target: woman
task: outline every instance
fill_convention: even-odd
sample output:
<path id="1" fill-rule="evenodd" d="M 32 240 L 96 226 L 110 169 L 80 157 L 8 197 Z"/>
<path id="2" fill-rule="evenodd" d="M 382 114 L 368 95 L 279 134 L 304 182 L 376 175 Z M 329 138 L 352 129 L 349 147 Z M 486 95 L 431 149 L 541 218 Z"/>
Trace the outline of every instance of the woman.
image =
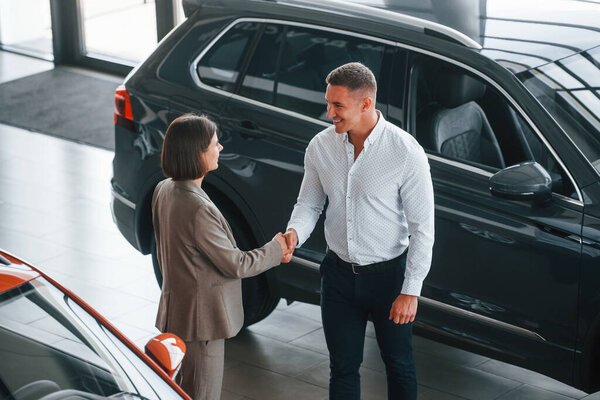
<path id="1" fill-rule="evenodd" d="M 243 312 L 241 294 L 241 278 L 253 276 L 281 263 L 289 252 L 282 234 L 278 233 L 269 243 L 250 252 L 238 249 L 230 228 L 222 214 L 201 187 L 205 174 L 218 168 L 218 156 L 223 147 L 218 141 L 215 124 L 206 117 L 187 114 L 174 120 L 167 129 L 162 149 L 161 164 L 164 175 L 168 177 L 157 185 L 152 199 L 152 211 L 158 258 L 163 276 L 163 284 L 156 323 L 156 327 L 161 331 L 174 333 L 185 341 L 187 350 L 179 376 L 180 386 L 194 399 L 219 400 L 221 391 L 224 357 L 224 339 L 235 336 L 243 325 Z"/>

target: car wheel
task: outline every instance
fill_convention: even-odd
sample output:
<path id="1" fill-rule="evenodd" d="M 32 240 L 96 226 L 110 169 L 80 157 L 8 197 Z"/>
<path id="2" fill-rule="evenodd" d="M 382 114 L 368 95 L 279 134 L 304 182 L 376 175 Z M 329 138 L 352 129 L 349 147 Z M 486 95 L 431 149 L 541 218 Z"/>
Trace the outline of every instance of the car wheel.
<path id="1" fill-rule="evenodd" d="M 151 238 L 151 252 L 152 262 L 156 279 L 160 289 L 161 287 L 162 289 L 162 285 L 163 279 L 162 274 L 158 260 L 157 255 L 156 243 L 155 240 L 154 233 L 152 233 Z"/>
<path id="2" fill-rule="evenodd" d="M 258 322 L 267 317 L 275 308 L 279 301 L 279 297 L 273 296 L 270 292 L 265 274 L 264 273 L 257 276 L 242 279 L 242 296 L 244 312 L 244 328 Z M 240 215 L 237 215 L 226 208 L 220 208 L 230 225 L 238 247 L 243 250 L 250 250 L 256 247 L 256 241 Z"/>
<path id="3" fill-rule="evenodd" d="M 265 275 L 262 274 L 258 276 L 242 279 L 242 296 L 244 312 L 244 328 L 258 322 L 267 317 L 275 308 L 279 302 L 279 298 L 271 294 Z M 239 222 L 240 217 L 233 216 L 235 215 L 223 208 L 222 212 L 230 225 L 239 248 L 243 250 L 249 250 L 255 247 L 255 241 L 248 228 L 244 229 L 244 224 Z M 154 234 L 151 234 L 151 252 L 154 271 L 159 287 L 162 287 L 163 278 L 157 256 L 156 246 Z"/>

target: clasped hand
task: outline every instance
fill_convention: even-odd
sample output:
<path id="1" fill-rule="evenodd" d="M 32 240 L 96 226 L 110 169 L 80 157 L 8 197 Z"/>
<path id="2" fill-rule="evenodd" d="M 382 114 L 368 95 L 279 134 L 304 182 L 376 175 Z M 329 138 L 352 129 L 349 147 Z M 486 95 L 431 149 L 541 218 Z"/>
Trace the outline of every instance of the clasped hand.
<path id="1" fill-rule="evenodd" d="M 281 246 L 283 256 L 281 262 L 284 263 L 290 263 L 293 253 L 298 242 L 298 237 L 296 231 L 293 229 L 288 229 L 285 234 L 277 233 L 274 238 Z"/>
<path id="2" fill-rule="evenodd" d="M 295 235 L 295 230 L 292 229 L 283 234 L 280 232 L 275 235 L 274 239 L 280 244 L 282 252 L 282 258 L 281 263 L 290 263 L 293 253 L 298 241 L 297 239 L 297 235 Z M 293 231 L 295 239 L 293 243 L 290 237 L 290 231 Z"/>

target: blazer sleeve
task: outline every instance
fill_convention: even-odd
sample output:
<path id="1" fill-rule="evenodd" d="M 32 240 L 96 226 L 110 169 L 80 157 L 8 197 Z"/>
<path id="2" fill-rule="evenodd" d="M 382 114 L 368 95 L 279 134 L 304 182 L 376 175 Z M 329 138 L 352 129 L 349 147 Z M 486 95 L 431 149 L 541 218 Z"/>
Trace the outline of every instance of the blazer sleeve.
<path id="1" fill-rule="evenodd" d="M 198 208 L 195 214 L 194 227 L 194 236 L 195 244 L 224 276 L 235 278 L 242 278 L 254 276 L 280 264 L 282 256 L 281 248 L 277 241 L 273 240 L 261 247 L 250 251 L 243 251 L 236 247 L 229 238 L 228 234 L 219 217 L 211 208 L 203 206 Z"/>

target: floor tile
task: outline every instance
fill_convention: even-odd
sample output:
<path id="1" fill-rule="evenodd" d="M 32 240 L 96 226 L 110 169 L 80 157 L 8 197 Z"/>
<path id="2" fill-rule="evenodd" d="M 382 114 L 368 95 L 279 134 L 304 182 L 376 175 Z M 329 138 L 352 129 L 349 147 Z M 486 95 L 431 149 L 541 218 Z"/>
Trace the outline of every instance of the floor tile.
<path id="1" fill-rule="evenodd" d="M 518 387 L 522 383 L 508 379 L 472 368 L 465 367 L 455 364 L 442 361 L 435 357 L 422 354 L 416 354 L 417 375 L 419 383 L 427 387 L 434 388 L 440 391 L 474 400 L 480 400 L 495 399 Z"/>
<path id="2" fill-rule="evenodd" d="M 69 281 L 75 279 L 85 282 L 92 282 L 97 286 L 109 288 L 128 287 L 129 284 L 136 284 L 145 277 L 143 271 L 136 267 L 126 265 L 114 262 L 114 260 L 106 257 L 90 255 L 77 250 L 71 250 L 54 258 L 44 261 L 41 265 L 46 270 L 61 273 L 70 276 Z"/>
<path id="3" fill-rule="evenodd" d="M 465 400 L 465 398 L 443 392 L 433 389 L 428 389 L 419 391 L 418 398 L 420 400 Z"/>
<path id="4" fill-rule="evenodd" d="M 569 397 L 577 399 L 585 397 L 587 394 L 568 385 L 540 374 L 533 371 L 522 368 L 494 360 L 489 360 L 477 368 L 496 375 L 497 375 L 524 383 L 542 389 Z"/>
<path id="5" fill-rule="evenodd" d="M 572 397 L 563 396 L 563 395 L 527 385 L 522 385 L 522 386 L 512 391 L 511 391 L 500 397 L 496 400 L 572 400 Z"/>
<path id="6" fill-rule="evenodd" d="M 415 335 L 413 339 L 413 348 L 415 352 L 425 353 L 456 364 L 472 367 L 477 366 L 488 361 L 490 358 L 485 357 L 453 347 L 449 346 L 424 338 Z"/>
<path id="7" fill-rule="evenodd" d="M 128 308 L 134 311 L 127 311 L 118 315 L 115 319 L 117 321 L 121 321 L 141 329 L 146 330 L 151 332 L 155 330 L 155 325 L 158 308 L 158 304 L 149 303 L 144 300 L 144 305 L 138 308 Z"/>
<path id="8" fill-rule="evenodd" d="M 285 375 L 294 376 L 311 367 L 328 359 L 325 355 L 303 349 L 263 336 L 246 331 L 242 331 L 237 337 L 226 341 L 226 348 L 225 353 L 227 357 L 262 368 Z"/>
<path id="9" fill-rule="evenodd" d="M 242 364 L 227 371 L 227 373 L 224 377 L 223 385 L 224 389 L 234 393 L 242 394 L 250 399 L 263 400 L 285 400 L 289 399 L 300 400 L 325 400 L 328 396 L 328 392 L 323 388 L 300 381 L 291 378 L 268 370 L 262 369 L 252 365 Z"/>
<path id="10" fill-rule="evenodd" d="M 306 318 L 310 319 L 321 324 L 321 315 L 320 306 L 316 305 L 297 302 L 294 302 L 293 304 L 283 309 L 283 310 L 293 314 L 299 315 Z"/>
<path id="11" fill-rule="evenodd" d="M 294 314 L 278 310 L 276 310 L 263 321 L 248 328 L 252 332 L 286 342 L 289 342 L 316 330 L 322 326 L 313 320 L 298 316 Z"/>
<path id="12" fill-rule="evenodd" d="M 296 339 L 290 342 L 290 344 L 310 350 L 318 352 L 327 356 L 329 356 L 329 354 L 325 340 L 324 334 L 322 328 L 320 328 Z"/>
<path id="13" fill-rule="evenodd" d="M 11 253 L 27 262 L 34 264 L 39 264 L 45 260 L 56 257 L 69 250 L 65 247 L 40 238 L 33 237 L 11 229 L 4 228 L 0 230 L 0 248 Z"/>
<path id="14" fill-rule="evenodd" d="M 64 228 L 42 237 L 49 242 L 55 243 L 59 245 L 86 253 L 93 256 L 102 256 L 108 259 L 116 259 L 131 253 L 131 246 L 120 236 L 117 233 L 100 228 L 93 227 L 80 224 L 71 224 Z"/>
<path id="15" fill-rule="evenodd" d="M 3 203 L 0 207 L 0 228 L 8 228 L 26 235 L 39 238 L 66 227 L 68 223 L 61 218 L 50 215 L 48 213 L 26 208 L 10 203 Z"/>

